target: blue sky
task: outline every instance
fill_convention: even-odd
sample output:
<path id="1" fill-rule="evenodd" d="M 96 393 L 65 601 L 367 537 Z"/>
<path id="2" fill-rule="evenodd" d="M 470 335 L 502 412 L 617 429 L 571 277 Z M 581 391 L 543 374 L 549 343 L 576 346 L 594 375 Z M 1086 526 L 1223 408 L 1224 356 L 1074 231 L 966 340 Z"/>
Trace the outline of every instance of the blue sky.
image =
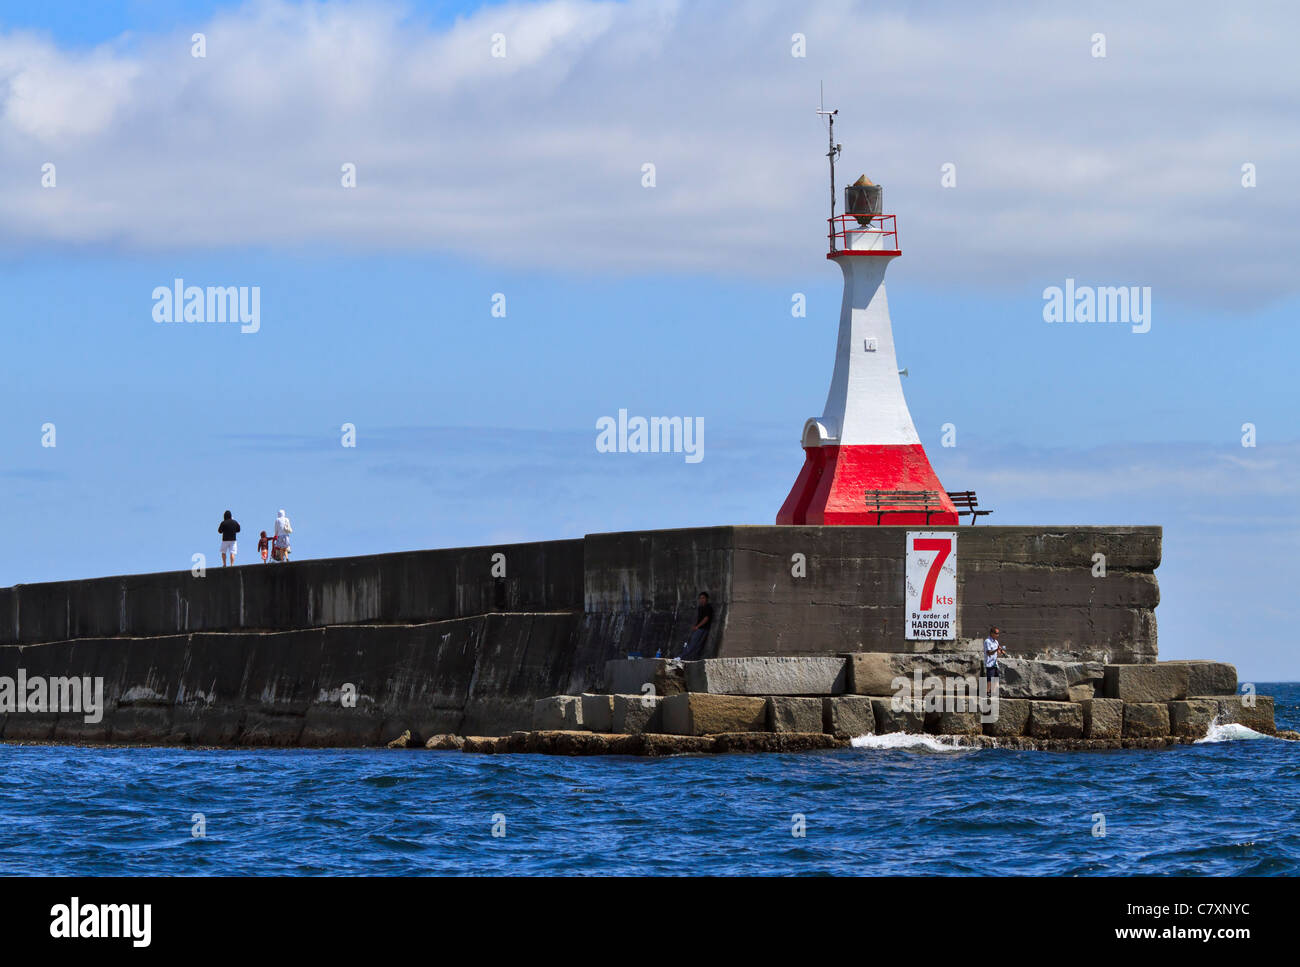
<path id="1" fill-rule="evenodd" d="M 820 80 L 840 112 L 841 174 L 871 173 L 897 216 L 904 255 L 890 267 L 889 295 L 908 404 L 940 477 L 950 489 L 977 489 L 998 523 L 1163 524 L 1160 622 L 1161 655 L 1233 659 L 1246 679 L 1298 679 L 1300 664 L 1285 618 L 1297 578 L 1296 283 L 1296 66 L 1277 38 L 1297 18 L 1282 7 L 1168 18 L 1101 4 L 1055 15 L 1012 4 L 971 21 L 961 5 L 710 5 L 567 3 L 513 5 L 105 3 L 87 10 L 21 2 L 0 5 L 0 285 L 5 296 L 0 378 L 0 517 L 12 552 L 0 559 L 0 585 L 186 567 L 195 551 L 215 557 L 215 523 L 229 506 L 252 536 L 286 506 L 301 557 L 576 536 L 586 532 L 771 521 L 799 470 L 802 420 L 820 412 L 832 366 L 840 292 L 839 271 L 824 259 L 824 133 L 812 113 Z M 1065 282 L 1153 287 L 1152 329 L 1044 323 L 1042 290 Z M 179 277 L 192 284 L 260 286 L 262 328 L 154 323 L 151 292 Z M 595 420 L 618 412 L 703 418 L 706 459 L 595 452 Z M 871 34 L 881 53 L 868 68 L 843 36 Z M 1206 76 L 1203 21 L 1208 21 L 1221 74 Z M 358 164 L 358 189 L 340 187 L 340 163 Z M 504 65 L 486 53 L 497 31 L 508 43 Z M 207 58 L 190 57 L 192 32 L 208 36 Z M 957 187 L 941 187 L 940 164 L 957 164 Z M 1107 33 L 1107 57 L 1088 55 L 1096 30 Z M 340 446 L 342 423 L 357 425 L 357 448 Z M 57 164 L 57 187 L 39 187 L 45 162 Z M 1258 187 L 1241 186 L 1244 162 L 1258 165 Z M 807 318 L 791 317 L 794 292 L 807 295 Z M 1240 446 L 1244 422 L 1256 424 L 1257 447 Z M 806 34 L 807 57 L 791 57 L 793 33 Z M 40 446 L 44 423 L 56 424 L 57 447 Z M 957 447 L 939 445 L 946 422 L 957 426 Z M 656 187 L 641 186 L 645 162 L 657 165 Z M 493 293 L 506 295 L 506 317 L 491 315 Z"/>

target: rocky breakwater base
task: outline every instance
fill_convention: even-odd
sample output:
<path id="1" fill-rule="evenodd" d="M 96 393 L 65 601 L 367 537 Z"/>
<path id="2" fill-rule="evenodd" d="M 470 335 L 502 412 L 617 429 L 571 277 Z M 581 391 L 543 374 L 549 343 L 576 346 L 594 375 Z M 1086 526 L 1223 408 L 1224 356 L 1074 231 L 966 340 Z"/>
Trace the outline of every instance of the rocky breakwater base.
<path id="1" fill-rule="evenodd" d="M 956 746 L 1042 750 L 1088 750 L 1168 747 L 1204 739 L 1214 725 L 1236 724 L 1265 735 L 1300 740 L 1300 734 L 1275 729 L 1273 698 L 1239 690 L 1235 666 L 1213 661 L 1174 661 L 1139 664 L 1003 659 L 995 700 L 986 699 L 979 654 L 858 653 L 844 656 L 719 658 L 696 661 L 629 659 L 607 662 L 601 691 L 547 697 L 535 703 L 532 729 L 494 737 L 436 735 L 421 744 L 406 733 L 389 746 L 494 753 L 661 755 L 700 753 L 815 750 L 843 747 L 864 736 L 906 732 L 943 737 Z"/>

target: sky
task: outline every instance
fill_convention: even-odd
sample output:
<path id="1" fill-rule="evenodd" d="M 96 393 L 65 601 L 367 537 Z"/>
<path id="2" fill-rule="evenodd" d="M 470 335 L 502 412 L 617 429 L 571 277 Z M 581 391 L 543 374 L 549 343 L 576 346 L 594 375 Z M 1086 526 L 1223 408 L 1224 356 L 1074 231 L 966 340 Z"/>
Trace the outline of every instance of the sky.
<path id="1" fill-rule="evenodd" d="M 1300 436 L 1297 426 L 1300 74 L 1292 48 L 1300 13 L 1293 5 L 929 3 L 490 3 L 104 2 L 91 5 L 0 1 L 0 484 L 0 585 L 187 568 L 196 552 L 217 559 L 216 524 L 226 507 L 244 524 L 243 561 L 281 506 L 293 517 L 299 558 L 572 537 L 592 532 L 772 522 L 801 465 L 800 429 L 823 405 L 833 361 L 842 280 L 824 256 L 828 189 L 819 89 L 837 116 L 841 184 L 864 172 L 883 186 L 902 249 L 886 280 L 906 397 L 934 467 L 949 490 L 976 489 L 998 524 L 1152 524 L 1164 527 L 1159 634 L 1161 657 L 1230 659 L 1246 680 L 1300 680 L 1296 635 L 1284 617 L 1296 596 Z M 702 420 L 705 457 L 597 452 L 596 421 L 620 412 Z M 1150 325 L 1045 322 L 1044 291 L 1067 284 L 1150 289 Z M 156 292 L 175 283 L 258 290 L 257 324 L 158 322 Z"/>

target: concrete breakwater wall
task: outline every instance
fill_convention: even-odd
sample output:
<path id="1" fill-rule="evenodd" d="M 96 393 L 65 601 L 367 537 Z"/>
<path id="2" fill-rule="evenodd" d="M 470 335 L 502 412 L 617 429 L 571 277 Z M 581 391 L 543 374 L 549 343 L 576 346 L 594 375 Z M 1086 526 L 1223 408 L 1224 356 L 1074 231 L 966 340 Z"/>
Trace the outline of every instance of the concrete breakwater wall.
<path id="1" fill-rule="evenodd" d="M 677 653 L 695 619 L 695 594 L 708 589 L 717 611 L 709 652 L 716 657 L 973 649 L 992 620 L 1003 626 L 1012 655 L 1124 663 L 1154 661 L 1160 528 L 1034 528 L 980 526 L 960 529 L 957 557 L 958 642 L 908 642 L 903 634 L 904 528 L 728 527 L 590 535 L 582 539 L 210 569 L 0 588 L 0 679 L 85 677 L 103 680 L 103 710 L 94 722 L 79 712 L 0 707 L 0 738 L 10 741 L 349 746 L 382 744 L 404 732 L 499 735 L 529 727 L 537 698 L 584 691 L 599 681 L 607 661 L 633 654 Z M 1093 576 L 1096 553 L 1106 555 L 1106 577 Z"/>

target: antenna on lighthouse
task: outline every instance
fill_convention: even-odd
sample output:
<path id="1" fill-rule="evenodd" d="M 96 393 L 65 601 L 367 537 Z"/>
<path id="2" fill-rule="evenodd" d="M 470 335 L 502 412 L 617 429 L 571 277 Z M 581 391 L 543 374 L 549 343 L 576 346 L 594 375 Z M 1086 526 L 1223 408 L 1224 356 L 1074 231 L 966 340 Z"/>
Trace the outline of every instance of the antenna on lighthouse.
<path id="1" fill-rule="evenodd" d="M 836 209 L 835 176 L 835 161 L 841 150 L 841 145 L 835 143 L 833 131 L 834 120 L 839 110 L 828 111 L 824 109 L 824 82 L 819 84 L 819 107 L 816 113 L 820 116 L 827 118 L 828 124 L 828 149 L 827 156 L 829 160 L 830 176 L 831 221 L 829 230 L 830 240 L 830 250 L 835 252 L 835 244 L 834 221 Z"/>

